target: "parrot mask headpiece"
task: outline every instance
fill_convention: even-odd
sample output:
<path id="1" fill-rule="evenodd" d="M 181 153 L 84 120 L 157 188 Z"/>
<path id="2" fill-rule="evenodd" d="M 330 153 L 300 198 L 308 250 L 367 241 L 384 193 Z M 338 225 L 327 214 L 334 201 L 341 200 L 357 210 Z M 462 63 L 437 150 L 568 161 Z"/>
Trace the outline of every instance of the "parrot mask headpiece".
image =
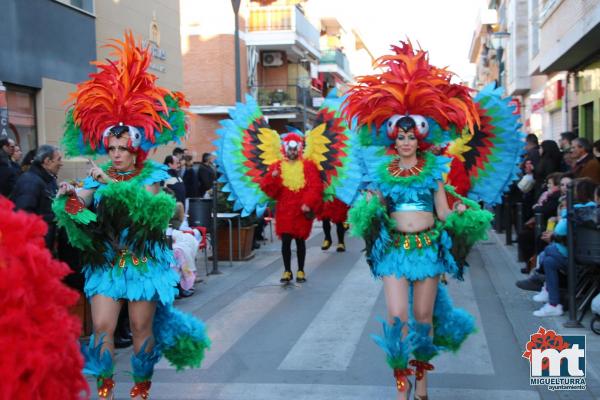
<path id="1" fill-rule="evenodd" d="M 303 137 L 296 133 L 291 132 L 283 136 L 282 141 L 282 152 L 286 159 L 294 159 L 302 157 L 303 149 L 304 145 L 303 144 L 304 140 Z"/>
<path id="2" fill-rule="evenodd" d="M 399 46 L 392 46 L 393 54 L 380 57 L 374 66 L 384 71 L 380 74 L 359 77 L 356 84 L 348 92 L 344 112 L 348 121 L 355 119 L 358 125 L 375 126 L 376 130 L 386 123 L 387 134 L 393 141 L 400 131 L 413 128 L 421 149 L 425 149 L 429 144 L 424 141 L 429 131 L 430 122 L 436 122 L 444 131 L 453 127 L 459 132 L 466 127 L 472 132 L 479 121 L 477 110 L 470 94 L 470 89 L 462 85 L 449 83 L 453 74 L 444 68 L 438 68 L 429 64 L 427 52 L 420 50 L 415 50 L 410 42 L 401 42 Z"/>

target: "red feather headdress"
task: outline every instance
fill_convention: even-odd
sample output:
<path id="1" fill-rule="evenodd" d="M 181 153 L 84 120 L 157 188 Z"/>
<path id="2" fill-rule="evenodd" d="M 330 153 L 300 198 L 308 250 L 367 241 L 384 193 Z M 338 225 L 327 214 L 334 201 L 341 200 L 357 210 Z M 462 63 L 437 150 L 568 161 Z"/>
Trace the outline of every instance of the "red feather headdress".
<path id="1" fill-rule="evenodd" d="M 164 97 L 173 94 L 166 89 L 155 85 L 156 76 L 147 72 L 151 59 L 150 49 L 137 46 L 131 32 L 126 32 L 125 41 L 113 40 L 114 43 L 106 46 L 114 49 L 113 55 L 118 57 L 118 61 L 92 62 L 100 71 L 96 73 L 90 74 L 91 79 L 78 85 L 76 92 L 72 93 L 68 102 L 74 101 L 73 110 L 73 120 L 81 129 L 84 141 L 94 150 L 98 148 L 103 140 L 104 131 L 109 127 L 121 124 L 141 128 L 146 139 L 151 142 L 155 142 L 155 130 L 159 132 L 171 128 L 167 120 L 159 114 L 168 115 L 169 111 Z"/>
<path id="2" fill-rule="evenodd" d="M 349 90 L 345 105 L 344 113 L 349 121 L 356 117 L 359 125 L 374 125 L 378 128 L 393 115 L 419 115 L 432 118 L 445 130 L 453 124 L 459 132 L 466 126 L 472 131 L 479 122 L 477 110 L 470 95 L 468 87 L 449 83 L 453 73 L 430 65 L 426 51 L 414 49 L 409 40 L 391 48 L 395 54 L 382 56 L 375 62 L 375 67 L 383 69 L 383 73 L 357 78 L 358 83 Z"/>

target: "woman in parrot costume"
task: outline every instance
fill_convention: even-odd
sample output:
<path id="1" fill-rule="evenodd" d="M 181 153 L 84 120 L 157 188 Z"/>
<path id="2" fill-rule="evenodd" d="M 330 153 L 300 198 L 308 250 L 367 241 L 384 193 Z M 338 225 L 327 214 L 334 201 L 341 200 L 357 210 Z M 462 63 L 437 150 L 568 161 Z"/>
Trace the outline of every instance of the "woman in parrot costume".
<path id="1" fill-rule="evenodd" d="M 350 223 L 354 233 L 363 237 L 367 246 L 367 259 L 374 276 L 383 280 L 388 316 L 383 323 L 383 336 L 374 338 L 384 351 L 396 381 L 399 399 L 408 398 L 412 385 L 410 375 L 416 375 L 416 399 L 427 399 L 427 372 L 434 369 L 432 359 L 442 351 L 457 351 L 467 336 L 475 330 L 474 319 L 463 310 L 453 307 L 442 278 L 446 273 L 461 279 L 467 251 L 476 241 L 485 237 L 492 215 L 481 209 L 477 201 L 497 202 L 516 174 L 523 144 L 517 121 L 506 101 L 495 90 L 485 89 L 473 100 L 468 87 L 451 83 L 452 72 L 429 65 L 427 52 L 412 47 L 411 42 L 402 42 L 397 46 L 392 46 L 392 54 L 381 57 L 375 65 L 383 72 L 370 76 L 358 77 L 356 85 L 349 90 L 344 105 L 344 113 L 360 137 L 361 145 L 360 154 L 367 189 L 350 209 Z M 457 189 L 444 183 L 457 184 Z"/>
<path id="2" fill-rule="evenodd" d="M 199 366 L 209 342 L 203 322 L 173 308 L 178 277 L 170 265 L 174 262 L 173 253 L 167 244 L 165 233 L 175 208 L 175 201 L 168 195 L 159 190 L 159 183 L 170 178 L 164 166 L 146 159 L 148 150 L 178 139 L 185 134 L 185 115 L 182 109 L 187 103 L 181 94 L 171 92 L 155 84 L 157 77 L 147 72 L 151 59 L 150 50 L 135 43 L 132 33 L 126 33 L 124 41 L 115 40 L 111 46 L 117 61 L 97 62 L 98 72 L 91 74 L 89 80 L 80 84 L 70 98 L 74 102 L 68 112 L 63 142 L 68 156 L 85 156 L 108 155 L 110 162 L 99 167 L 92 162 L 92 167 L 80 190 L 62 182 L 53 208 L 59 225 L 67 230 L 70 242 L 81 251 L 84 258 L 85 292 L 91 303 L 94 334 L 82 349 L 85 359 L 84 372 L 96 377 L 98 397 L 113 398 L 114 348 L 113 337 L 123 299 L 128 301 L 134 347 L 131 363 L 134 384 L 130 392 L 131 398 L 148 399 L 154 367 L 163 354 L 177 369 Z"/>
<path id="3" fill-rule="evenodd" d="M 360 183 L 361 173 L 357 158 L 350 150 L 351 137 L 347 133 L 347 126 L 339 111 L 339 101 L 326 100 L 316 116 L 315 127 L 304 135 L 294 128 L 282 135 L 269 127 L 256 102 L 252 97 L 247 96 L 245 104 L 239 103 L 229 112 L 231 118 L 221 121 L 217 142 L 217 164 L 222 174 L 220 180 L 225 184 L 223 190 L 230 193 L 229 200 L 234 202 L 234 210 L 241 210 L 243 216 L 256 212 L 260 216 L 270 204 L 275 204 L 275 231 L 282 241 L 282 254 L 285 267 L 280 281 L 285 284 L 293 279 L 291 268 L 291 241 L 296 241 L 298 263 L 297 282 L 305 282 L 304 262 L 306 252 L 305 241 L 310 234 L 314 218 L 321 213 L 324 200 L 332 200 L 336 197 L 347 204 L 351 203 Z"/>

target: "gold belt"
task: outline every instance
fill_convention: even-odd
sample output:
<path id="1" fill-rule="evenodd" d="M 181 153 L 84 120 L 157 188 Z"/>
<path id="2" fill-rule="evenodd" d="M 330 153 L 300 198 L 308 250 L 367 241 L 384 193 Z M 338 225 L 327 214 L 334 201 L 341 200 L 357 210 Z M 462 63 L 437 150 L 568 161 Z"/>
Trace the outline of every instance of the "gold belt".
<path id="1" fill-rule="evenodd" d="M 139 266 L 140 262 L 144 264 L 147 262 L 147 257 L 142 255 L 141 259 L 131 252 L 126 248 L 118 251 L 117 255 L 114 262 L 113 266 L 117 266 L 117 264 L 119 268 L 124 268 L 126 264 L 128 257 L 134 266 Z"/>
<path id="2" fill-rule="evenodd" d="M 420 249 L 431 246 L 437 241 L 440 231 L 435 226 L 420 232 L 400 232 L 395 230 L 391 232 L 392 242 L 395 247 L 402 247 L 406 250 L 416 249 Z"/>

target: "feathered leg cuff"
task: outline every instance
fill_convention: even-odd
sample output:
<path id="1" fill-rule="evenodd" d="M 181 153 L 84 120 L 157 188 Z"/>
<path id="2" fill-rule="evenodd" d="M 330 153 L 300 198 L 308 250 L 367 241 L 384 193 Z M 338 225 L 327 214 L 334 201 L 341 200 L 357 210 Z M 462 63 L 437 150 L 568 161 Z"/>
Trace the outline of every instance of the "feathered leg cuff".
<path id="1" fill-rule="evenodd" d="M 408 338 L 403 338 L 403 329 L 405 325 L 398 317 L 394 317 L 394 324 L 389 324 L 387 321 L 381 320 L 383 328 L 383 337 L 375 335 L 370 335 L 376 344 L 380 346 L 385 352 L 388 365 L 393 369 L 397 369 L 402 370 L 407 368 L 409 355 L 411 351 L 411 344 Z"/>
<path id="2" fill-rule="evenodd" d="M 430 334 L 432 325 L 427 323 L 423 323 L 416 321 L 412 321 L 411 326 L 411 331 L 410 336 L 413 350 L 412 351 L 415 359 L 410 361 L 410 365 L 415 368 L 415 375 L 417 380 L 421 380 L 426 372 L 435 369 L 429 361 L 438 354 L 438 348 L 434 345 L 432 336 Z"/>
<path id="3" fill-rule="evenodd" d="M 138 353 L 132 354 L 131 359 L 132 375 L 135 383 L 150 381 L 153 375 L 155 364 L 161 359 L 161 354 L 156 345 L 151 351 L 146 351 L 150 338 L 147 338 L 143 344 Z"/>
<path id="4" fill-rule="evenodd" d="M 99 397 L 106 398 L 114 388 L 115 384 L 112 378 L 114 373 L 114 364 L 112 356 L 109 350 L 102 350 L 105 334 L 101 334 L 96 345 L 96 339 L 93 333 L 87 345 L 83 344 L 81 350 L 85 360 L 85 363 L 83 373 L 90 375 L 95 376 L 97 380 L 97 392 Z"/>

